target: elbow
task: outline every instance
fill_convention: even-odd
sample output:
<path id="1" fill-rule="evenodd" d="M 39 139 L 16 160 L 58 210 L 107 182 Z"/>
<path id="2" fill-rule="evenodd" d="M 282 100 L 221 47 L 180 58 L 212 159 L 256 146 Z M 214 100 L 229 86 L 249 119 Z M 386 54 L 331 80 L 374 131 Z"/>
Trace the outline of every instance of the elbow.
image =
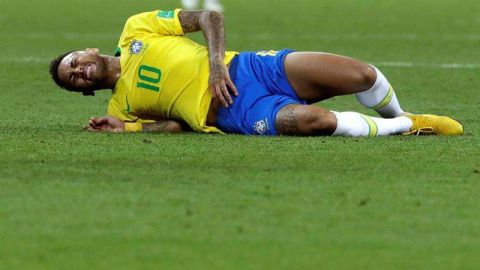
<path id="1" fill-rule="evenodd" d="M 224 18 L 223 14 L 220 13 L 216 11 L 207 11 L 209 12 L 209 16 L 215 20 L 216 21 L 223 21 L 224 19 Z"/>
<path id="2" fill-rule="evenodd" d="M 224 19 L 224 17 L 221 13 L 214 11 L 207 10 L 203 11 L 202 21 L 205 21 L 219 23 L 223 23 Z"/>
<path id="3" fill-rule="evenodd" d="M 170 121 L 170 123 L 168 125 L 168 132 L 173 133 L 180 133 L 184 131 L 184 129 L 181 123 L 176 121 Z"/>

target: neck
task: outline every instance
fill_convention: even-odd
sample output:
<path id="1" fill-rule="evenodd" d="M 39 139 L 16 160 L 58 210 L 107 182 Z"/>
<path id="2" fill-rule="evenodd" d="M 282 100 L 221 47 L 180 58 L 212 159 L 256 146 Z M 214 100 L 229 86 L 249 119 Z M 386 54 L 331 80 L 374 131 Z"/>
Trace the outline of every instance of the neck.
<path id="1" fill-rule="evenodd" d="M 104 89 L 114 89 L 120 77 L 121 73 L 120 58 L 106 55 L 103 56 L 106 69 L 106 78 L 107 78 L 103 86 Z"/>

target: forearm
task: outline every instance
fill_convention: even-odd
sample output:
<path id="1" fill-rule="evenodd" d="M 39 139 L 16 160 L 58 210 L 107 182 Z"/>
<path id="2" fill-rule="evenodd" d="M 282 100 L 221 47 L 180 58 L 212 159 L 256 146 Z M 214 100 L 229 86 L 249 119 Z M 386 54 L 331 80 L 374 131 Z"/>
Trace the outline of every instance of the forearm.
<path id="1" fill-rule="evenodd" d="M 233 101 L 230 92 L 237 96 L 238 92 L 229 75 L 229 71 L 224 62 L 225 54 L 225 34 L 224 29 L 223 16 L 219 13 L 211 11 L 181 11 L 178 16 L 184 33 L 187 33 L 202 30 L 203 33 L 208 45 L 209 65 L 209 89 L 213 99 L 217 99 L 224 107 L 228 107 Z"/>
<path id="2" fill-rule="evenodd" d="M 223 63 L 225 55 L 225 40 L 224 23 L 223 16 L 219 13 L 210 11 L 206 11 L 200 16 L 199 23 L 200 27 L 205 38 L 207 42 L 208 46 L 210 65 L 213 69 L 215 63 Z"/>
<path id="3" fill-rule="evenodd" d="M 182 125 L 178 122 L 173 120 L 162 120 L 152 123 L 146 123 L 142 124 L 142 131 L 157 132 L 178 133 L 183 131 Z"/>
<path id="4" fill-rule="evenodd" d="M 151 123 L 125 123 L 125 131 L 130 132 L 137 132 L 141 131 L 152 132 L 175 133 L 179 133 L 185 130 L 185 129 L 180 122 L 173 120 L 161 120 Z"/>
<path id="5" fill-rule="evenodd" d="M 205 38 L 208 47 L 210 64 L 217 62 L 223 62 L 225 51 L 225 36 L 223 15 L 213 11 L 182 11 L 178 14 L 184 33 L 189 33 L 199 31 L 201 30 Z"/>

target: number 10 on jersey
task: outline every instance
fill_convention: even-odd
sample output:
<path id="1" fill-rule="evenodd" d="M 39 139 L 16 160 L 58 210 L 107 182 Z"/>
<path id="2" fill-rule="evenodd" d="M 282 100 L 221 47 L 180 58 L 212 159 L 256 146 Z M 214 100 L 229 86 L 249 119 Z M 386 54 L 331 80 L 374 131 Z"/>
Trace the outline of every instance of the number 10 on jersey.
<path id="1" fill-rule="evenodd" d="M 156 85 L 160 82 L 161 78 L 161 70 L 157 68 L 151 66 L 145 65 L 141 65 L 138 69 L 138 74 L 139 80 L 137 83 L 137 87 L 158 92 L 159 92 L 159 87 Z"/>

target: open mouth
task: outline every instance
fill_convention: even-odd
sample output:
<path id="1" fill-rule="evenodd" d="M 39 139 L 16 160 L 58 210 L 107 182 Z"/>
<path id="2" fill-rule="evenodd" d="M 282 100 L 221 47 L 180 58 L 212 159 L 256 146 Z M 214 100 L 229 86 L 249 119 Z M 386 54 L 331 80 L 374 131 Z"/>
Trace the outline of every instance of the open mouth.
<path id="1" fill-rule="evenodd" d="M 96 65 L 92 63 L 88 63 L 85 69 L 85 78 L 90 81 L 92 81 L 94 77 L 94 74 L 96 70 Z"/>

